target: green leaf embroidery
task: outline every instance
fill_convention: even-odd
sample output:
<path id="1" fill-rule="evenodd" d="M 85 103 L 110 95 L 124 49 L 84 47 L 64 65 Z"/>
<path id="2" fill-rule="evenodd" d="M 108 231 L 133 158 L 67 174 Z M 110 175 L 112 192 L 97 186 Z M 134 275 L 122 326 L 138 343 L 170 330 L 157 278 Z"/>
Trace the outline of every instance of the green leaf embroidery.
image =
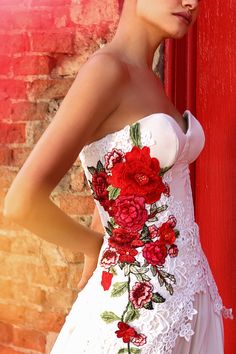
<path id="1" fill-rule="evenodd" d="M 126 313 L 124 318 L 124 322 L 127 322 L 125 323 L 129 322 L 134 321 L 134 320 L 139 318 L 140 316 L 139 311 L 135 309 L 129 309 Z"/>
<path id="2" fill-rule="evenodd" d="M 152 301 L 149 302 L 144 305 L 144 309 L 145 308 L 149 310 L 152 310 L 153 308 L 153 306 Z"/>
<path id="3" fill-rule="evenodd" d="M 109 268 L 109 273 L 110 271 L 113 275 L 117 275 L 117 273 L 114 266 L 112 266 Z"/>
<path id="4" fill-rule="evenodd" d="M 114 188 L 114 187 L 110 185 L 107 189 L 109 193 L 109 200 L 114 200 L 119 196 L 120 192 L 120 188 Z"/>
<path id="5" fill-rule="evenodd" d="M 117 320 L 120 320 L 120 317 L 115 314 L 114 312 L 110 311 L 106 311 L 101 314 L 101 318 L 107 323 L 111 323 Z"/>
<path id="6" fill-rule="evenodd" d="M 171 284 L 167 283 L 165 283 L 166 290 L 171 294 L 169 295 L 173 295 L 173 288 Z"/>
<path id="7" fill-rule="evenodd" d="M 130 264 L 126 264 L 124 268 L 124 275 L 127 276 L 130 272 Z"/>
<path id="8" fill-rule="evenodd" d="M 92 166 L 88 166 L 87 168 L 88 170 L 92 175 L 96 173 L 96 169 Z"/>
<path id="9" fill-rule="evenodd" d="M 119 350 L 118 353 L 119 354 L 127 353 L 128 351 L 128 349 L 127 348 L 123 348 Z"/>
<path id="10" fill-rule="evenodd" d="M 130 136 L 133 143 L 133 145 L 138 146 L 140 148 L 142 148 L 141 139 L 140 127 L 140 123 L 134 123 L 134 124 L 130 126 Z"/>
<path id="11" fill-rule="evenodd" d="M 98 159 L 97 166 L 97 172 L 105 172 L 105 169 L 101 161 L 99 160 Z"/>
<path id="12" fill-rule="evenodd" d="M 113 288 L 111 292 L 111 296 L 114 297 L 120 296 L 124 294 L 128 289 L 128 282 L 117 282 L 113 284 Z"/>
<path id="13" fill-rule="evenodd" d="M 143 280 L 148 281 L 152 280 L 151 279 L 150 277 L 145 274 L 142 275 Z"/>
<path id="14" fill-rule="evenodd" d="M 136 354 L 140 354 L 141 353 L 141 349 L 137 348 L 132 348 L 131 347 L 130 352 Z"/>
<path id="15" fill-rule="evenodd" d="M 178 238 L 180 234 L 179 230 L 175 229 L 174 230 L 176 239 L 177 238 Z"/>
<path id="16" fill-rule="evenodd" d="M 159 273 L 158 275 L 158 280 L 161 287 L 164 285 L 164 278 L 162 276 L 161 277 Z"/>
<path id="17" fill-rule="evenodd" d="M 162 177 L 167 171 L 173 167 L 173 165 L 166 167 L 160 169 L 159 176 L 161 176 Z"/>
<path id="18" fill-rule="evenodd" d="M 153 292 L 152 301 L 153 301 L 157 303 L 161 303 L 165 302 L 165 298 L 161 296 L 158 292 L 154 293 Z"/>
<path id="19" fill-rule="evenodd" d="M 141 232 L 140 239 L 141 240 L 144 242 L 150 242 L 151 240 L 150 233 L 148 228 L 146 224 L 145 223 Z"/>
<path id="20" fill-rule="evenodd" d="M 157 270 L 156 266 L 151 265 L 150 268 L 153 275 L 154 276 L 156 276 L 157 272 Z"/>
<path id="21" fill-rule="evenodd" d="M 109 228 L 105 226 L 105 229 L 107 233 L 111 236 L 112 234 L 112 230 Z"/>
<path id="22" fill-rule="evenodd" d="M 168 205 L 163 205 L 157 208 L 157 213 L 160 213 L 164 211 L 168 208 Z"/>

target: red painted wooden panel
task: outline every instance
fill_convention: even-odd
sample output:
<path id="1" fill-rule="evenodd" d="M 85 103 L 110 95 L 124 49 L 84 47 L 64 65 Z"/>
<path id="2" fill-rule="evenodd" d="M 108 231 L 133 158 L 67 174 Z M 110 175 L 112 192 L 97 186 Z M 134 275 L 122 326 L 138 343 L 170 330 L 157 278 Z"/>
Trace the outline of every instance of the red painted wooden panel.
<path id="1" fill-rule="evenodd" d="M 190 165 L 191 178 L 194 200 L 196 220 L 199 224 L 203 249 L 207 256 L 225 306 L 233 308 L 236 318 L 236 268 L 234 260 L 235 233 L 233 228 L 236 215 L 236 193 L 234 193 L 234 182 L 236 178 L 236 108 L 234 101 L 236 94 L 236 67 L 235 63 L 236 41 L 233 20 L 236 16 L 236 1 L 228 0 L 209 0 L 202 3 L 198 21 L 183 39 L 174 41 L 170 40 L 165 41 L 165 87 L 167 94 L 181 112 L 186 108 L 190 109 L 203 126 L 206 136 L 206 144 L 204 149 L 197 161 Z M 235 345 L 236 321 L 226 320 L 225 325 L 225 354 L 232 354 L 236 353 Z"/>
<path id="2" fill-rule="evenodd" d="M 227 306 L 232 306 L 236 318 L 236 267 L 234 250 L 236 245 L 235 229 L 236 209 L 236 194 L 235 190 L 236 172 L 236 107 L 235 103 L 236 91 L 236 34 L 235 30 L 236 0 L 209 0 L 202 2 L 200 14 L 198 21 L 197 58 L 197 98 L 196 103 L 197 115 L 203 122 L 206 138 L 205 149 L 200 159 L 196 165 L 196 215 L 201 225 L 202 241 L 224 302 Z M 236 353 L 235 345 L 236 321 L 226 320 L 225 329 L 226 354 L 232 354 Z"/>

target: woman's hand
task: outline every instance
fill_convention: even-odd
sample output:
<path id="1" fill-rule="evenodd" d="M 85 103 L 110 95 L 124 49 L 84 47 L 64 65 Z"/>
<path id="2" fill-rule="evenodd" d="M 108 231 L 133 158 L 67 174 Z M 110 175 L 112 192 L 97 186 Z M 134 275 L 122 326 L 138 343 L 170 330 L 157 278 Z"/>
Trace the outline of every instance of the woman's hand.
<path id="1" fill-rule="evenodd" d="M 86 255 L 84 255 L 84 265 L 82 275 L 80 281 L 78 285 L 78 290 L 81 291 L 86 285 L 88 281 L 91 277 L 97 266 L 98 257 L 96 258 L 94 257 L 92 258 Z"/>
<path id="2" fill-rule="evenodd" d="M 98 259 L 101 247 L 97 252 L 97 256 L 96 253 L 93 257 L 85 255 L 84 256 L 84 266 L 82 276 L 78 285 L 80 291 L 83 289 L 92 275 L 97 266 Z M 102 234 L 104 230 L 99 214 L 97 207 L 95 205 L 95 207 L 90 228 L 94 231 L 98 232 Z"/>

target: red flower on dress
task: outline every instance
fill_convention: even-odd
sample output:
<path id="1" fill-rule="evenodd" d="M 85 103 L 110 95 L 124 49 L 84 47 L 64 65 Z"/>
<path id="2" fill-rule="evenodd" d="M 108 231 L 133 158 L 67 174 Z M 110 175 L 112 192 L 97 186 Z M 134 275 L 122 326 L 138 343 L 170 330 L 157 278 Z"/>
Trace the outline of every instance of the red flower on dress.
<path id="1" fill-rule="evenodd" d="M 166 246 L 163 242 L 157 241 L 154 242 L 146 243 L 142 251 L 144 257 L 147 261 L 150 264 L 154 266 L 157 265 L 161 266 L 162 265 L 166 262 L 165 261 L 167 254 L 167 250 Z"/>
<path id="2" fill-rule="evenodd" d="M 141 346 L 147 343 L 146 342 L 147 337 L 143 334 L 137 334 L 136 336 L 131 339 L 131 341 L 134 345 L 139 346 Z"/>
<path id="3" fill-rule="evenodd" d="M 173 215 L 169 215 L 167 223 L 168 222 L 173 229 L 176 225 L 177 221 L 175 216 Z"/>
<path id="4" fill-rule="evenodd" d="M 156 225 L 152 225 L 148 227 L 149 232 L 152 239 L 160 236 L 159 235 L 158 229 Z"/>
<path id="5" fill-rule="evenodd" d="M 124 262 L 130 263 L 134 263 L 135 261 L 135 257 L 138 253 L 139 252 L 135 249 L 123 246 L 123 247 L 118 250 L 120 251 L 118 251 L 120 255 L 119 257 L 119 261 L 123 263 Z"/>
<path id="6" fill-rule="evenodd" d="M 109 269 L 111 265 L 112 266 L 113 266 L 117 264 L 119 257 L 116 251 L 111 248 L 107 248 L 104 252 L 101 259 L 100 263 L 104 268 Z"/>
<path id="7" fill-rule="evenodd" d="M 113 215 L 116 223 L 129 231 L 134 232 L 141 230 L 144 224 L 148 218 L 148 213 L 145 207 L 145 198 L 133 195 L 132 195 L 130 196 L 119 196 L 115 201 L 113 208 Z"/>
<path id="8" fill-rule="evenodd" d="M 105 168 L 108 170 L 112 169 L 114 166 L 116 164 L 123 161 L 124 157 L 124 153 L 119 149 L 113 148 L 111 152 L 106 153 L 104 157 L 105 161 Z"/>
<path id="9" fill-rule="evenodd" d="M 155 202 L 159 200 L 162 193 L 166 191 L 166 187 L 162 180 L 161 176 L 159 176 L 160 169 L 160 165 L 158 159 L 150 156 L 150 147 L 144 146 L 141 150 L 138 146 L 134 146 L 131 151 L 125 154 L 125 162 L 118 163 L 111 169 L 112 175 L 108 177 L 108 183 L 117 188 L 121 188 L 121 196 L 126 195 L 133 195 L 144 196 L 146 203 L 150 204 Z"/>
<path id="10" fill-rule="evenodd" d="M 178 247 L 175 245 L 171 245 L 168 251 L 169 256 L 172 258 L 177 257 L 178 255 L 178 251 L 179 253 Z"/>
<path id="11" fill-rule="evenodd" d="M 102 272 L 102 277 L 101 284 L 103 287 L 104 291 L 106 290 L 110 290 L 108 289 L 110 288 L 113 276 L 113 274 L 109 272 L 105 271 Z"/>
<path id="12" fill-rule="evenodd" d="M 99 200 L 106 199 L 108 198 L 108 193 L 107 189 L 108 185 L 108 176 L 106 172 L 105 172 L 102 171 L 97 173 L 97 172 L 93 174 L 92 178 L 92 182 L 93 190 L 95 194 L 95 198 Z"/>
<path id="13" fill-rule="evenodd" d="M 113 216 L 114 212 L 113 213 L 113 208 L 114 200 L 110 200 L 107 198 L 108 199 L 99 200 L 100 204 L 103 206 L 104 210 L 108 212 L 111 217 Z"/>
<path id="14" fill-rule="evenodd" d="M 146 303 L 150 302 L 151 299 L 153 294 L 153 286 L 150 282 L 144 281 L 142 282 L 136 282 L 130 292 L 130 299 L 132 302 L 135 308 L 142 308 Z"/>
<path id="15" fill-rule="evenodd" d="M 160 236 L 160 240 L 169 245 L 174 243 L 176 239 L 175 233 L 169 222 L 166 222 L 162 224 L 158 229 Z"/>
<path id="16" fill-rule="evenodd" d="M 109 246 L 119 250 L 119 249 L 123 249 L 123 247 L 129 247 L 133 246 L 133 243 L 139 238 L 139 234 L 136 232 L 130 232 L 125 229 L 121 228 L 114 228 L 111 235 L 108 240 Z"/>
<path id="17" fill-rule="evenodd" d="M 133 328 L 126 323 L 120 321 L 119 323 L 118 321 L 118 326 L 119 330 L 115 331 L 116 334 L 118 338 L 122 338 L 124 343 L 126 343 L 130 342 L 133 337 L 137 336 L 137 333 L 134 328 Z"/>

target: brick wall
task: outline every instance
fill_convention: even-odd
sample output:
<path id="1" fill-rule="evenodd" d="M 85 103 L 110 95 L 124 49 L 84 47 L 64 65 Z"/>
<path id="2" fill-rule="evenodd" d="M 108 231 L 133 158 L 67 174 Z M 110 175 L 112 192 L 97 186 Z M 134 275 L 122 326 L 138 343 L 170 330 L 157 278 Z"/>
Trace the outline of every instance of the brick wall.
<path id="1" fill-rule="evenodd" d="M 81 65 L 87 57 L 113 35 L 118 18 L 118 0 L 0 0 L 0 207 L 2 211 L 4 197 L 10 185 L 26 158 L 55 113 Z M 83 267 L 83 258 L 81 254 L 74 254 L 41 240 L 30 232 L 5 219 L 0 212 L 0 354 L 39 353 L 49 353 L 52 344 L 77 293 L 77 286 Z M 55 203 L 67 213 L 83 224 L 90 226 L 94 204 L 84 177 L 83 171 L 78 159 L 53 192 L 52 197 Z"/>

